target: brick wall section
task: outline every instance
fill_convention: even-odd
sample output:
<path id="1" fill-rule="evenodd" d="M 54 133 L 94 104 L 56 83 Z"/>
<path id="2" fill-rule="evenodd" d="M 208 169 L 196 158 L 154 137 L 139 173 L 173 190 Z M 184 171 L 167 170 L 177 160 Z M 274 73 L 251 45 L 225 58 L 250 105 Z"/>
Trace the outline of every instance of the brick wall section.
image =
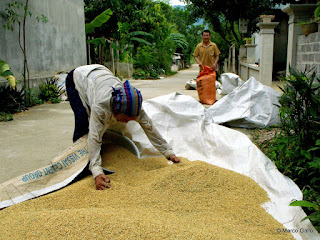
<path id="1" fill-rule="evenodd" d="M 316 70 L 318 74 L 316 75 L 320 76 L 320 32 L 315 32 L 317 33 L 312 33 L 307 36 L 301 35 L 298 38 L 297 59 L 297 69 L 301 71 L 307 70 L 308 71 L 312 69 Z"/>

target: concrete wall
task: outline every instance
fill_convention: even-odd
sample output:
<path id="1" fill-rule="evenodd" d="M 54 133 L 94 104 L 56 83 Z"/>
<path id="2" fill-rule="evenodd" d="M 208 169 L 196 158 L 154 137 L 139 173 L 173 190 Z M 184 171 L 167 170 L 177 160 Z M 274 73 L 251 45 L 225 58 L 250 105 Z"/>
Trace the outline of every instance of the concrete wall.
<path id="1" fill-rule="evenodd" d="M 34 87 L 36 80 L 52 77 L 55 72 L 65 71 L 69 71 L 78 66 L 86 64 L 85 24 L 84 17 L 84 5 L 83 0 L 30 0 L 29 10 L 33 15 L 27 18 L 26 27 L 26 44 L 27 54 L 31 83 Z M 4 21 L 0 16 L 0 58 L 6 61 L 10 65 L 15 76 L 18 80 L 22 80 L 23 66 L 23 54 L 18 44 L 18 25 L 14 25 L 14 31 L 4 31 L 3 26 Z M 48 20 L 47 24 L 36 21 L 36 16 L 40 16 L 44 14 Z M 0 0 L 0 11 L 3 11 L 10 0 Z M 1 79 L 2 82 L 7 80 Z"/>
<path id="2" fill-rule="evenodd" d="M 317 33 L 312 33 L 307 36 L 302 35 L 298 36 L 298 40 L 297 61 L 297 65 L 296 65 L 298 70 L 303 71 L 306 69 L 308 71 L 314 68 L 314 69 L 319 74 L 317 74 L 319 77 L 320 73 L 320 32 L 315 32 Z"/>
<path id="3" fill-rule="evenodd" d="M 249 64 L 245 62 L 240 62 L 239 67 L 240 65 L 239 78 L 240 76 L 241 80 L 246 81 L 250 78 L 253 77 L 258 81 L 260 81 L 259 70 L 260 72 L 260 67 L 258 65 L 254 64 Z"/>
<path id="4" fill-rule="evenodd" d="M 119 63 L 119 68 L 120 76 L 124 78 L 131 78 L 133 73 L 133 64 L 131 63 L 129 63 L 129 71 L 128 68 L 128 64 L 126 63 Z M 105 66 L 111 70 L 112 72 L 112 69 L 111 62 L 106 62 Z M 115 64 L 116 66 L 116 63 Z"/>

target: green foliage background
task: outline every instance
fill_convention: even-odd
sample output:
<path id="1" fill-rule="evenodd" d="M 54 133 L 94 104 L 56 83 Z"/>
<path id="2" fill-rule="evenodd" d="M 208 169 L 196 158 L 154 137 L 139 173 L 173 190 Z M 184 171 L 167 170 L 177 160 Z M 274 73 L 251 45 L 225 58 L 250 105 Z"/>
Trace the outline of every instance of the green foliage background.
<path id="1" fill-rule="evenodd" d="M 192 53 L 195 45 L 201 41 L 200 33 L 205 28 L 202 26 L 196 26 L 192 25 L 198 20 L 191 16 L 188 10 L 179 8 L 174 8 L 168 4 L 160 1 L 142 0 L 131 0 L 127 1 L 121 0 L 103 0 L 97 1 L 89 0 L 85 0 L 85 13 L 86 23 L 90 22 L 98 15 L 107 9 L 111 9 L 113 13 L 108 22 L 104 24 L 93 32 L 87 35 L 89 37 L 99 38 L 103 37 L 110 42 L 116 40 L 120 43 L 118 47 L 112 45 L 113 48 L 120 50 L 120 61 L 124 62 L 128 61 L 133 63 L 135 68 L 139 73 L 135 75 L 143 75 L 146 77 L 156 78 L 163 70 L 167 74 L 171 74 L 171 65 L 173 53 L 178 52 L 184 54 L 184 58 L 186 62 L 190 62 Z M 110 53 L 108 49 L 105 54 L 108 62 Z M 98 62 L 97 58 L 94 62 Z"/>

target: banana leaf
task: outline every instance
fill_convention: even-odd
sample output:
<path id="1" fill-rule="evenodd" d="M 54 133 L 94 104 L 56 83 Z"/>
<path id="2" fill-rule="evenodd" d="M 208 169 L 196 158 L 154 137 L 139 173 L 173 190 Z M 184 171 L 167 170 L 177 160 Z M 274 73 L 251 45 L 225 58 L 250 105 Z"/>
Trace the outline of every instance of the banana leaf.
<path id="1" fill-rule="evenodd" d="M 111 9 L 108 9 L 106 10 L 95 18 L 92 22 L 85 24 L 85 33 L 88 34 L 93 32 L 96 27 L 100 27 L 106 22 L 107 22 L 113 13 Z"/>
<path id="2" fill-rule="evenodd" d="M 15 77 L 14 77 L 12 72 L 11 71 L 10 66 L 4 61 L 0 59 L 0 76 L 5 77 L 9 82 L 13 89 L 15 89 L 16 84 L 15 81 L 16 83 Z"/>
<path id="3" fill-rule="evenodd" d="M 96 39 L 88 40 L 87 43 L 95 44 L 93 45 L 98 46 L 102 44 L 105 48 L 106 46 L 106 39 L 104 38 L 94 38 Z"/>

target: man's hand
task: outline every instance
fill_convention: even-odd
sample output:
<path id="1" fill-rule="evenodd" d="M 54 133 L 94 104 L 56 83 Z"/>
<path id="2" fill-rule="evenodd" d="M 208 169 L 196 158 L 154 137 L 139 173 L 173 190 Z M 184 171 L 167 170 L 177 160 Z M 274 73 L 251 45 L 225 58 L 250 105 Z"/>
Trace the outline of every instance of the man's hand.
<path id="1" fill-rule="evenodd" d="M 200 61 L 198 57 L 195 57 L 195 61 L 199 64 L 199 67 L 203 67 L 203 65 L 201 61 Z"/>
<path id="2" fill-rule="evenodd" d="M 180 159 L 174 155 L 171 155 L 169 159 L 171 161 L 174 163 L 182 163 Z"/>
<path id="3" fill-rule="evenodd" d="M 98 175 L 95 179 L 96 187 L 97 190 L 103 190 L 107 188 L 109 188 L 112 186 L 107 183 L 110 183 L 110 179 L 109 179 L 103 174 Z"/>
<path id="4" fill-rule="evenodd" d="M 215 64 L 211 67 L 216 70 L 218 66 L 218 64 Z"/>

